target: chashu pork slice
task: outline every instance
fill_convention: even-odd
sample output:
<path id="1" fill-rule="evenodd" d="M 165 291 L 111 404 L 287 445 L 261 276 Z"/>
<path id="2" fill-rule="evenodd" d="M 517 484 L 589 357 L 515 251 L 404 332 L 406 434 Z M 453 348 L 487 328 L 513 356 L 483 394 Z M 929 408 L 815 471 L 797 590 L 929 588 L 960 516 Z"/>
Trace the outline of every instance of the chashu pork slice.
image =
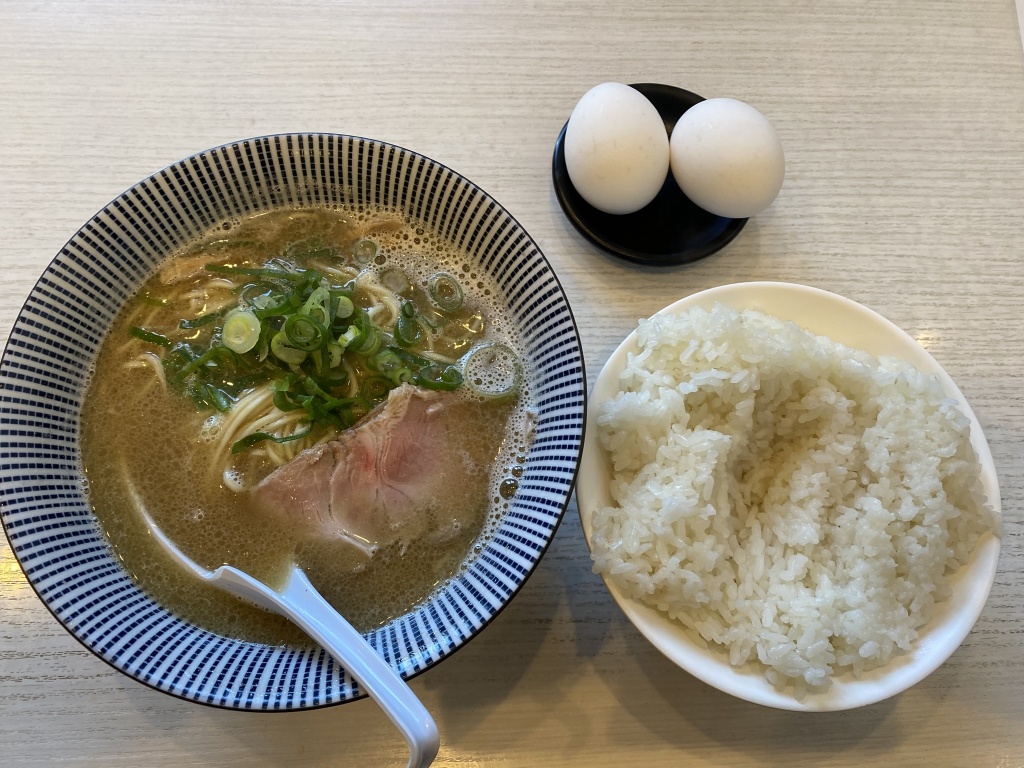
<path id="1" fill-rule="evenodd" d="M 370 557 L 379 548 L 400 540 L 406 543 L 422 535 L 429 520 L 425 509 L 445 491 L 446 466 L 462 462 L 462 457 L 449 455 L 458 441 L 449 438 L 459 419 L 456 395 L 425 390 L 406 384 L 392 391 L 387 400 L 357 426 L 341 433 L 337 438 L 301 452 L 294 459 L 272 472 L 253 491 L 258 508 L 299 525 L 310 535 L 346 541 Z"/>

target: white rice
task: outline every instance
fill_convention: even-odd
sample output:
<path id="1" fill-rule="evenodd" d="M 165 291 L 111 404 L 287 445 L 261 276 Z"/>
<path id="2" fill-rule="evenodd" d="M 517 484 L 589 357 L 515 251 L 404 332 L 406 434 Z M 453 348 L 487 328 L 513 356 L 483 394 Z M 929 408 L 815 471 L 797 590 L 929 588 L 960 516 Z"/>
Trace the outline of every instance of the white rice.
<path id="1" fill-rule="evenodd" d="M 792 684 L 796 695 L 827 689 L 831 674 L 859 673 L 882 665 L 910 646 L 938 602 L 949 596 L 948 574 L 965 563 L 982 533 L 996 524 L 980 493 L 979 466 L 969 441 L 970 423 L 935 379 L 894 358 L 876 358 L 756 311 L 736 312 L 719 304 L 710 312 L 696 308 L 682 315 L 659 315 L 639 323 L 637 353 L 629 356 L 618 395 L 599 408 L 597 434 L 613 465 L 612 506 L 595 512 L 592 537 L 594 570 L 609 577 L 625 595 L 657 607 L 710 642 L 724 646 L 733 665 L 757 664 L 779 689 Z"/>

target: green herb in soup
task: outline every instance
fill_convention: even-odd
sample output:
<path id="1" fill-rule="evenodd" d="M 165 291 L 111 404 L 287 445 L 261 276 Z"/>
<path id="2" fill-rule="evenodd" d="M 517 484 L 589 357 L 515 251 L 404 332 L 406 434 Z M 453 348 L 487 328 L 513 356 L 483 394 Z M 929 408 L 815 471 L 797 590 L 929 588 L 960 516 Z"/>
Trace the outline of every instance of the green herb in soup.
<path id="1" fill-rule="evenodd" d="M 271 584 L 280 583 L 291 564 L 300 564 L 327 599 L 359 628 L 369 629 L 409 610 L 457 572 L 503 511 L 526 454 L 530 416 L 517 334 L 503 324 L 496 285 L 441 239 L 383 210 L 289 209 L 230 223 L 170 258 L 120 315 L 101 348 L 82 414 L 82 459 L 92 505 L 115 550 L 144 589 L 183 617 L 222 634 L 268 643 L 303 643 L 305 638 L 281 619 L 211 588 L 175 567 L 149 538 L 140 507 L 193 559 L 210 569 L 228 562 Z"/>

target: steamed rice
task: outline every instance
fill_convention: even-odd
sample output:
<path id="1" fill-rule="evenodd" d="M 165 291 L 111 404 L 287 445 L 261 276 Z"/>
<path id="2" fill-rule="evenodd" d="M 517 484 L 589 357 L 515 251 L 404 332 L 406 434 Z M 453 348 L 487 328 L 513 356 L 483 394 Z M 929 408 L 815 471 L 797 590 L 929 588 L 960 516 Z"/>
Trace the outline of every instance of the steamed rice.
<path id="1" fill-rule="evenodd" d="M 979 465 L 969 441 L 970 423 L 935 379 L 894 358 L 876 358 L 753 310 L 738 312 L 718 304 L 711 312 L 697 308 L 680 315 L 658 315 L 639 323 L 637 353 L 629 356 L 618 395 L 599 408 L 597 433 L 612 465 L 611 506 L 594 512 L 592 542 L 594 566 L 628 596 L 650 604 L 726 650 L 733 666 L 754 662 L 779 689 L 792 684 L 797 694 L 828 688 L 830 674 L 859 673 L 882 665 L 909 647 L 939 602 L 951 593 L 947 575 L 967 561 L 980 536 L 995 523 L 980 494 Z"/>

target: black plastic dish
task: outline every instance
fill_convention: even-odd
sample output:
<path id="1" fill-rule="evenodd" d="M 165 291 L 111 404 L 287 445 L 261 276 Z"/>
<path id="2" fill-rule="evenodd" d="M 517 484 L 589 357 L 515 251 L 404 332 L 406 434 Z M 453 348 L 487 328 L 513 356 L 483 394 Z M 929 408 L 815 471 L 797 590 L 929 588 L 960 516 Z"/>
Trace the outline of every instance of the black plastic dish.
<path id="1" fill-rule="evenodd" d="M 748 219 L 735 219 L 717 216 L 700 208 L 684 195 L 670 172 L 662 188 L 653 201 L 642 209 L 631 214 L 617 215 L 605 213 L 588 204 L 573 187 L 567 171 L 564 150 L 565 124 L 555 143 L 552 172 L 556 195 L 564 213 L 576 229 L 591 242 L 614 256 L 645 265 L 666 266 L 693 262 L 718 251 L 730 242 L 743 228 Z M 630 85 L 649 99 L 658 110 L 670 135 L 679 117 L 692 106 L 704 100 L 700 95 L 670 85 L 642 83 Z"/>

